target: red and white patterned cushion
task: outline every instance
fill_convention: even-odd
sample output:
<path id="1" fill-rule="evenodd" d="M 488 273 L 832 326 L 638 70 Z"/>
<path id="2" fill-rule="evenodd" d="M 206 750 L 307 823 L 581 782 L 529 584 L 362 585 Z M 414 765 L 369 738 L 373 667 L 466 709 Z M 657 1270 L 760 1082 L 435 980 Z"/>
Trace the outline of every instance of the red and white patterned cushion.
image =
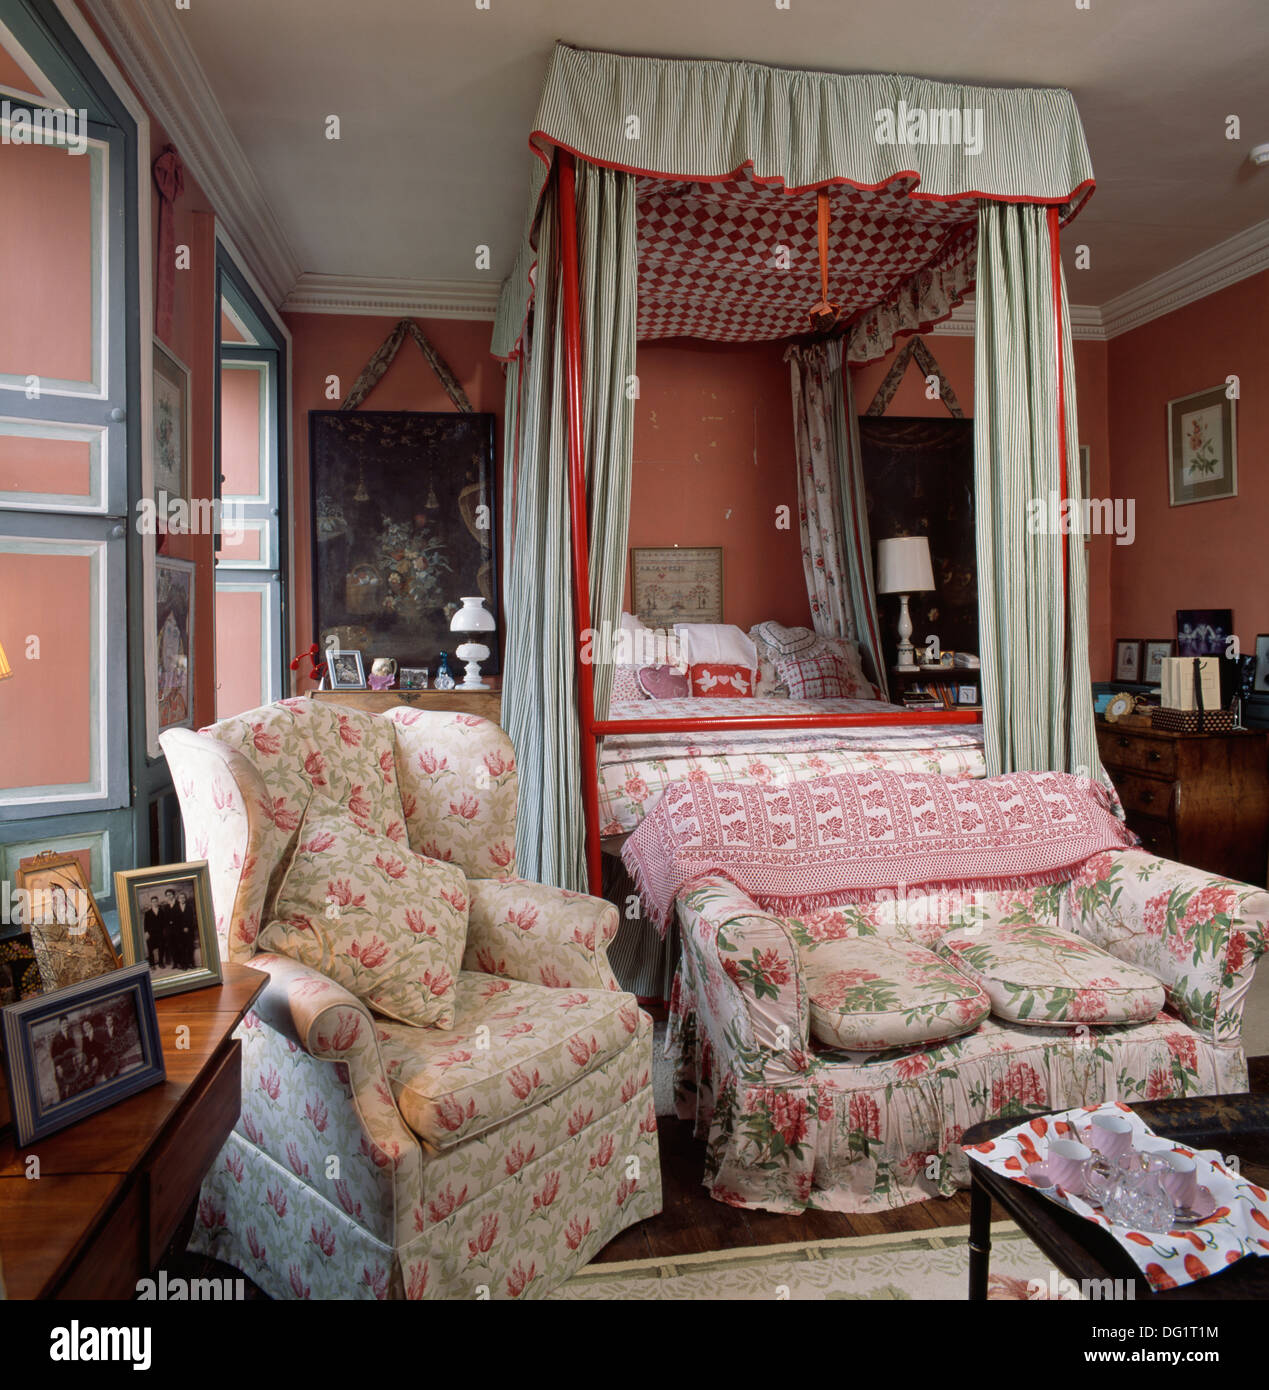
<path id="1" fill-rule="evenodd" d="M 756 671 L 741 664 L 714 662 L 694 663 L 689 670 L 691 693 L 694 697 L 727 698 L 740 698 L 753 697 Z"/>
<path id="2" fill-rule="evenodd" d="M 850 697 L 850 673 L 844 662 L 834 653 L 822 651 L 816 656 L 783 659 L 777 663 L 777 669 L 782 680 L 787 684 L 791 698 L 803 700 L 812 699 L 837 699 Z"/>
<path id="3" fill-rule="evenodd" d="M 685 698 L 691 695 L 690 684 L 686 673 L 675 667 L 667 665 L 650 665 L 639 668 L 637 678 L 639 687 L 645 696 L 651 699 L 668 699 Z"/>
<path id="4" fill-rule="evenodd" d="M 626 665 L 617 665 L 614 669 L 611 701 L 616 702 L 640 701 L 647 698 L 638 681 L 637 667 Z"/>

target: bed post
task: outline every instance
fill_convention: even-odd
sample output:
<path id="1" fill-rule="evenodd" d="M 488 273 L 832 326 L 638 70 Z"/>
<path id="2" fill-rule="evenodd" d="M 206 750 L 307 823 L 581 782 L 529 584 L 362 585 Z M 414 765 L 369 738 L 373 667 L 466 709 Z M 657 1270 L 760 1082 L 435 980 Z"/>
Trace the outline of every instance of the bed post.
<path id="1" fill-rule="evenodd" d="M 1059 210 L 1051 205 L 1046 211 L 1050 243 L 1056 349 L 1057 434 L 1060 464 L 1060 508 L 1064 508 L 1068 498 L 1068 487 L 1063 330 Z M 1068 562 L 1070 542 L 1069 529 L 1064 529 L 1061 539 L 1062 549 L 1063 639 L 1065 656 L 1068 662 L 1071 643 Z M 1071 763 L 1071 732 L 1068 720 L 1066 731 L 1066 757 L 1068 768 Z"/>
<path id="2" fill-rule="evenodd" d="M 592 667 L 580 658 L 591 623 L 589 592 L 588 514 L 584 450 L 579 273 L 573 154 L 562 150 L 558 152 L 558 199 L 563 307 L 565 389 L 575 633 L 577 645 L 577 691 L 580 738 L 581 792 L 585 826 L 585 848 L 589 892 L 599 896 L 602 888 L 602 869 L 599 836 L 599 804 L 596 739 L 594 729 L 594 692 Z"/>

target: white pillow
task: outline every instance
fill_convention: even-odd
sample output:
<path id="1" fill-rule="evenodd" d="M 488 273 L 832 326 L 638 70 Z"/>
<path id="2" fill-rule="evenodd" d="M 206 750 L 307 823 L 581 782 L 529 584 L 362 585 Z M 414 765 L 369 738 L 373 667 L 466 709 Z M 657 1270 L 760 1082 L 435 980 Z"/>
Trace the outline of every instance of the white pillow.
<path id="1" fill-rule="evenodd" d="M 674 631 L 680 642 L 683 656 L 688 665 L 706 662 L 738 664 L 755 671 L 758 667 L 758 655 L 756 645 L 738 626 L 725 624 L 675 624 Z"/>

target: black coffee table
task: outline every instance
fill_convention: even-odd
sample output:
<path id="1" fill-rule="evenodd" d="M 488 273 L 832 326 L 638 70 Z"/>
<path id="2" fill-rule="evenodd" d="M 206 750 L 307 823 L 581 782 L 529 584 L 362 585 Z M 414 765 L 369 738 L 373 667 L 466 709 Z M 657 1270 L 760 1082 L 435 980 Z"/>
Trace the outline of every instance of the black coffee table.
<path id="1" fill-rule="evenodd" d="M 1269 1257 L 1248 1257 L 1215 1274 L 1175 1289 L 1154 1292 L 1134 1262 L 1107 1231 L 1024 1186 L 1000 1175 L 971 1159 L 971 1187 L 969 1299 L 984 1300 L 987 1294 L 992 1203 L 996 1201 L 1063 1274 L 1074 1280 L 1133 1280 L 1136 1300 L 1191 1301 L 1269 1298 Z M 1215 1149 L 1223 1155 L 1238 1155 L 1241 1174 L 1260 1186 L 1269 1186 L 1269 1095 L 1237 1094 L 1136 1104 L 1132 1108 L 1155 1133 L 1199 1149 Z M 1019 1124 L 1018 1117 L 985 1121 L 966 1130 L 961 1141 L 966 1148 L 995 1138 Z"/>

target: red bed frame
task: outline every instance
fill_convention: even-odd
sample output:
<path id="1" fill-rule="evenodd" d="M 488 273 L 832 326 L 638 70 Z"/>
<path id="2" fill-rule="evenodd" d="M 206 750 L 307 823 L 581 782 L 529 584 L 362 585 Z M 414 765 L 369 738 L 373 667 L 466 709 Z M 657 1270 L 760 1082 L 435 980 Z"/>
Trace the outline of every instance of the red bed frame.
<path id="1" fill-rule="evenodd" d="M 579 659 L 577 663 L 582 785 L 588 890 L 601 896 L 602 858 L 600 839 L 597 740 L 608 734 L 670 733 L 674 732 L 863 727 L 905 725 L 963 725 L 981 723 L 981 713 L 957 710 L 767 716 L 601 720 L 595 718 L 592 665 Z M 580 654 L 590 625 L 588 511 L 583 436 L 583 399 L 574 156 L 568 151 L 557 148 L 561 265 L 563 292 L 565 385 L 575 636 Z M 1048 223 L 1053 255 L 1053 280 L 1058 362 L 1058 429 L 1062 464 L 1061 495 L 1067 497 L 1064 384 L 1061 345 L 1061 286 L 1058 256 L 1059 220 L 1057 207 L 1048 209 Z M 1070 537 L 1063 537 L 1063 588 L 1065 596 L 1066 547 Z"/>

